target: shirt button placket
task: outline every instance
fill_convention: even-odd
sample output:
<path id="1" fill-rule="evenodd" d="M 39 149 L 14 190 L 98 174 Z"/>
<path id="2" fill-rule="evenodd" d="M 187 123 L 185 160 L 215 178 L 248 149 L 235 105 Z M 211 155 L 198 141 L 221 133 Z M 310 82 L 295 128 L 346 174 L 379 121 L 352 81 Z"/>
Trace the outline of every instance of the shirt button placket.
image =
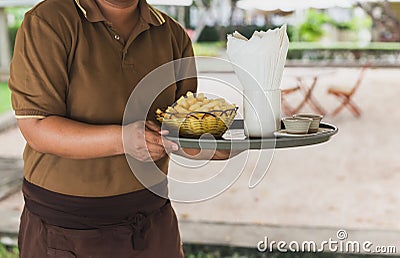
<path id="1" fill-rule="evenodd" d="M 114 35 L 115 40 L 119 41 L 120 40 L 120 36 L 117 34 Z"/>

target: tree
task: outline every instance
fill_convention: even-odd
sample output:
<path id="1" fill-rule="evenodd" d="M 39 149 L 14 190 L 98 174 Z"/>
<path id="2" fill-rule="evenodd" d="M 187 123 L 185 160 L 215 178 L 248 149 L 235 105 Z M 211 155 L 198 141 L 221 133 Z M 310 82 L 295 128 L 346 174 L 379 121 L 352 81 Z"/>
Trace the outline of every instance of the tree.
<path id="1" fill-rule="evenodd" d="M 234 12 L 236 9 L 236 3 L 239 1 L 237 0 L 230 0 L 231 8 L 231 12 L 230 21 L 229 21 L 231 26 L 233 25 L 234 13 Z"/>
<path id="2" fill-rule="evenodd" d="M 205 27 L 206 26 L 206 22 L 207 18 L 209 20 L 216 21 L 217 19 L 212 11 L 212 9 L 217 9 L 219 4 L 220 0 L 195 0 L 195 4 L 199 11 L 199 14 L 200 18 L 195 30 L 193 41 L 193 42 L 197 42 L 198 39 L 201 33 Z"/>
<path id="3" fill-rule="evenodd" d="M 369 3 L 363 2 L 364 3 L 359 2 L 356 4 L 360 7 L 370 16 L 373 21 L 373 29 L 375 33 L 373 33 L 373 40 L 378 41 L 383 41 L 400 42 L 400 20 L 393 11 L 389 2 L 386 0 L 382 2 L 367 2 Z"/>
<path id="4" fill-rule="evenodd" d="M 196 27 L 194 32 L 194 36 L 192 39 L 193 42 L 197 42 L 198 39 L 201 33 L 205 27 L 206 26 L 207 12 L 208 14 L 211 6 L 211 1 L 213 0 L 195 0 L 195 5 L 198 9 L 200 18 L 198 23 Z"/>

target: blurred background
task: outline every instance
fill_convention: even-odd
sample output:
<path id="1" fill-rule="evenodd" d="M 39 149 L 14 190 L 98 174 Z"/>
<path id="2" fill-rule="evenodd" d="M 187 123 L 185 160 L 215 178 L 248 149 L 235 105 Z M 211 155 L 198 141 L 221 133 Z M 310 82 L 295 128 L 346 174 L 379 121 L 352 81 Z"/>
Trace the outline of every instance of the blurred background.
<path id="1" fill-rule="evenodd" d="M 284 116 L 306 111 L 325 115 L 323 121 L 339 126 L 339 133 L 328 142 L 320 145 L 275 151 L 267 175 L 255 189 L 249 189 L 247 183 L 259 152 L 251 151 L 244 153 L 248 161 L 243 170 L 243 174 L 233 186 L 213 199 L 192 204 L 173 203 L 178 216 L 187 257 L 290 257 L 357 257 L 365 255 L 377 257 L 400 254 L 400 193 L 397 189 L 400 182 L 400 137 L 397 129 L 400 125 L 399 101 L 400 91 L 400 1 L 358 0 L 147 0 L 178 21 L 191 37 L 196 55 L 226 59 L 226 35 L 237 31 L 249 38 L 257 30 L 269 30 L 287 23 L 290 45 L 282 85 L 282 111 Z M 0 215 L 0 257 L 17 257 L 15 248 L 19 217 L 23 202 L 20 188 L 22 177 L 22 153 L 25 142 L 19 132 L 11 109 L 10 94 L 7 84 L 15 36 L 26 12 L 39 0 L 0 0 Z M 326 250 L 322 253 L 260 253 L 255 245 L 266 237 L 272 241 L 313 241 L 320 242 L 336 237 L 336 232 L 341 229 L 347 230 L 349 241 L 371 241 L 375 247 L 396 247 L 380 253 L 347 254 Z M 220 95 L 242 107 L 241 94 L 216 79 L 241 87 L 230 65 L 211 58 L 198 61 L 199 75 L 204 78 L 199 81 L 199 91 Z M 226 164 L 214 161 L 192 174 L 171 161 L 171 177 L 209 179 Z M 228 162 L 240 162 L 240 156 Z"/>

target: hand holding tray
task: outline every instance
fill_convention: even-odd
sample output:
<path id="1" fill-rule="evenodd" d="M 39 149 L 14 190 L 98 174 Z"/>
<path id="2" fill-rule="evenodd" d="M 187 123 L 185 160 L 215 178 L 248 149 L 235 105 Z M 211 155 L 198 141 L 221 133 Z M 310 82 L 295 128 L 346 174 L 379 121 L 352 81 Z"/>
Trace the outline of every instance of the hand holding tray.
<path id="1" fill-rule="evenodd" d="M 216 149 L 225 150 L 229 149 L 234 150 L 257 149 L 290 148 L 317 144 L 329 141 L 331 137 L 337 133 L 339 129 L 335 126 L 327 123 L 321 123 L 319 132 L 317 133 L 302 135 L 289 135 L 297 137 L 286 137 L 281 133 L 279 137 L 259 138 L 245 138 L 243 131 L 244 125 L 243 120 L 235 120 L 228 131 L 223 137 L 223 139 L 203 138 L 198 139 L 177 137 L 167 136 L 168 139 L 177 143 L 183 148 L 208 149 Z M 234 137 L 228 139 L 226 136 L 230 134 Z"/>

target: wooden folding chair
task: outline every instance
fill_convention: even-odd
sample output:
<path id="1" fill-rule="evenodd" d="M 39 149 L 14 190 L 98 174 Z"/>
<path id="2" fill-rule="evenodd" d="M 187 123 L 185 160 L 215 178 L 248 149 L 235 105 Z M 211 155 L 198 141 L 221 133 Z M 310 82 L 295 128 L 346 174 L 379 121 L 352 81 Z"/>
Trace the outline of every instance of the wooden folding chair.
<path id="1" fill-rule="evenodd" d="M 286 96 L 300 90 L 300 88 L 298 85 L 293 87 L 282 89 L 281 92 L 281 101 L 283 112 L 286 115 L 293 115 L 295 112 L 295 108 L 293 108 L 291 107 L 286 99 Z"/>
<path id="2" fill-rule="evenodd" d="M 366 70 L 372 65 L 368 62 L 362 68 L 358 78 L 356 82 L 352 88 L 345 88 L 341 86 L 332 86 L 328 88 L 328 94 L 331 94 L 338 98 L 341 102 L 340 106 L 335 109 L 332 113 L 332 116 L 336 116 L 344 107 L 346 107 L 352 112 L 354 116 L 358 117 L 361 115 L 361 111 L 359 107 L 352 101 L 352 98 L 355 93 L 360 86 L 365 75 Z"/>

